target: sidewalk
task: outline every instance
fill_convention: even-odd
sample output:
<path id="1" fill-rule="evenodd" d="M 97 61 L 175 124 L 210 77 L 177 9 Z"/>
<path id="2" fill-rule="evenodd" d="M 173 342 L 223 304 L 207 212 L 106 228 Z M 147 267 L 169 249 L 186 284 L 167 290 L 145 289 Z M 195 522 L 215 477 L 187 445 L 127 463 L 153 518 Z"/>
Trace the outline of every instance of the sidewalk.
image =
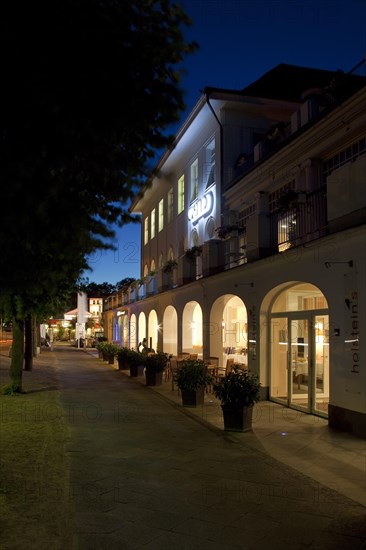
<path id="1" fill-rule="evenodd" d="M 230 432 L 229 437 L 239 443 L 244 444 L 267 454 L 324 485 L 352 499 L 366 507 L 366 441 L 345 433 L 330 430 L 326 419 L 296 411 L 268 401 L 262 401 L 255 405 L 253 416 L 253 432 L 243 434 Z M 170 382 L 166 382 L 161 386 L 150 388 L 191 416 L 211 429 L 224 430 L 222 414 L 219 402 L 212 393 L 205 394 L 205 406 L 194 409 L 184 409 L 181 405 L 181 399 L 176 388 L 172 391 Z M 139 377 L 138 382 L 145 384 L 144 378 Z"/>
<path id="2" fill-rule="evenodd" d="M 56 346 L 54 352 L 48 351 L 35 361 L 35 371 L 24 374 L 26 388 L 48 391 L 56 386 L 60 392 L 64 418 L 70 430 L 70 440 L 66 449 L 70 464 L 70 493 L 75 509 L 75 550 L 330 550 L 335 549 L 366 550 L 365 506 L 361 504 L 365 476 L 364 441 L 330 432 L 325 421 L 306 416 L 293 418 L 288 410 L 267 401 L 257 405 L 253 432 L 240 434 L 223 431 L 219 405 L 211 394 L 206 394 L 206 404 L 199 409 L 184 409 L 177 391 L 172 391 L 170 380 L 160 387 L 146 387 L 144 377 L 136 379 L 97 358 L 94 351 Z"/>
<path id="3" fill-rule="evenodd" d="M 366 441 L 350 434 L 329 429 L 326 419 L 296 411 L 268 401 L 262 401 L 255 405 L 253 416 L 253 432 L 243 433 L 226 432 L 226 436 L 240 444 L 244 444 L 265 453 L 330 488 L 366 507 Z M 222 433 L 224 427 L 220 403 L 212 393 L 206 393 L 203 407 L 193 408 L 184 408 L 181 404 L 181 398 L 176 386 L 172 389 L 172 381 L 163 381 L 163 386 L 149 387 L 185 414 L 198 421 L 210 429 Z M 145 377 L 132 378 L 132 380 L 145 386 Z M 94 350 L 88 348 L 86 352 L 98 359 L 98 353 Z M 129 371 L 118 371 L 123 375 L 129 377 Z"/>
<path id="4" fill-rule="evenodd" d="M 285 464 L 310 477 L 320 483 L 361 504 L 366 507 L 366 441 L 350 434 L 329 429 L 327 420 L 286 408 L 272 402 L 265 401 L 256 404 L 253 420 L 253 432 L 243 434 L 230 432 L 225 435 L 238 443 L 242 443 L 267 454 Z M 223 421 L 219 401 L 211 394 L 206 394 L 204 407 L 194 408 L 182 408 L 180 396 L 176 387 L 173 391 L 171 381 L 166 381 L 163 385 L 149 388 L 184 413 L 214 431 L 223 432 Z M 52 352 L 46 350 L 34 361 L 43 366 L 42 371 L 22 374 L 35 387 L 49 385 L 53 388 L 57 384 L 54 371 L 47 366 Z M 98 358 L 98 352 L 90 347 L 78 352 L 90 355 L 103 364 Z M 140 377 L 132 381 L 145 386 L 145 377 Z M 117 371 L 120 375 L 129 377 L 128 371 Z M 107 369 L 115 370 L 116 366 L 105 365 Z M 5 353 L 2 358 L 3 362 L 11 362 L 5 358 Z"/>
<path id="5" fill-rule="evenodd" d="M 295 420 L 288 410 L 268 402 L 258 404 L 253 432 L 240 434 L 223 431 L 220 408 L 211 394 L 205 394 L 206 404 L 199 409 L 182 408 L 177 390 L 171 391 L 171 380 L 158 387 L 146 387 L 144 377 L 136 379 L 96 358 L 89 362 L 90 353 L 81 353 L 80 376 L 75 380 L 75 370 L 63 362 L 64 378 L 63 401 L 77 411 L 87 403 L 92 418 L 99 411 L 99 421 L 89 426 L 81 421 L 73 422 L 74 438 L 69 448 L 76 487 L 89 482 L 93 494 L 98 496 L 96 506 L 84 499 L 78 500 L 79 550 L 258 550 L 322 550 L 340 548 L 360 550 L 366 548 L 366 509 L 358 502 L 364 498 L 365 466 L 362 455 L 364 441 L 329 432 L 325 422 L 303 415 Z"/>

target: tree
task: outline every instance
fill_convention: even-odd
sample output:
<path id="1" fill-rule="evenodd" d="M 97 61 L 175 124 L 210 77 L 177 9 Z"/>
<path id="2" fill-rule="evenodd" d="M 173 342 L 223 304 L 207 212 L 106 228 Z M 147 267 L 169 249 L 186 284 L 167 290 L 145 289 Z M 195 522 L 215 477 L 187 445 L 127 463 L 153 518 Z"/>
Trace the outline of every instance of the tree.
<path id="1" fill-rule="evenodd" d="M 127 277 L 116 283 L 116 287 L 118 291 L 120 290 L 127 289 L 132 283 L 136 281 L 136 279 L 135 278 Z"/>
<path id="2" fill-rule="evenodd" d="M 89 282 L 89 278 L 85 278 L 82 283 L 79 284 L 79 290 L 81 290 L 87 294 L 89 298 L 98 297 L 107 297 L 116 292 L 116 285 L 106 282 L 101 283 Z"/>
<path id="3" fill-rule="evenodd" d="M 2 227 L 7 229 L 0 238 L 2 269 L 0 273 L 0 291 L 3 303 L 14 319 L 17 347 L 22 339 L 23 321 L 34 310 L 32 303 L 50 304 L 62 294 L 65 285 L 74 284 L 87 267 L 86 257 L 98 248 L 111 248 L 112 223 L 122 224 L 133 219 L 124 206 L 140 188 L 147 174 L 147 166 L 157 150 L 170 144 L 173 139 L 165 133 L 168 126 L 177 121 L 184 106 L 183 93 L 179 86 L 181 66 L 185 56 L 195 50 L 196 45 L 185 43 L 182 27 L 191 23 L 180 7 L 165 0 L 54 0 L 50 2 L 36 0 L 32 2 L 15 3 L 7 2 L 2 8 L 0 28 L 3 99 L 0 108 L 0 178 L 2 182 Z M 13 390 L 20 391 L 22 354 L 13 351 L 11 373 Z"/>

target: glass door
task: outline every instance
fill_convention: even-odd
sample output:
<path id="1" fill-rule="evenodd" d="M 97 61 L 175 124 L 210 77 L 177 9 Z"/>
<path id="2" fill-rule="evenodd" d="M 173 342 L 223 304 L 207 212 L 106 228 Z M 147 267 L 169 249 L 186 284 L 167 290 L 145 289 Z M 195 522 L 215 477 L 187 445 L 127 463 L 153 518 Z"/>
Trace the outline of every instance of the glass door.
<path id="1" fill-rule="evenodd" d="M 270 388 L 270 397 L 281 403 L 288 405 L 288 356 L 289 352 L 288 337 L 288 318 L 286 317 L 271 318 L 271 365 Z"/>
<path id="2" fill-rule="evenodd" d="M 271 364 L 270 387 L 270 398 L 280 403 L 305 412 L 324 416 L 328 415 L 329 391 L 329 317 L 326 313 L 320 314 L 315 313 L 291 314 L 281 317 L 275 317 L 271 319 Z"/>
<path id="3" fill-rule="evenodd" d="M 291 406 L 308 412 L 310 411 L 311 385 L 311 375 L 310 368 L 311 364 L 310 357 L 311 359 L 310 332 L 310 321 L 309 316 L 299 318 L 290 318 L 290 330 L 289 341 L 290 345 L 289 384 L 289 401 Z"/>
<path id="4" fill-rule="evenodd" d="M 315 356 L 313 362 L 314 366 L 315 364 L 314 384 L 313 412 L 324 415 L 328 415 L 329 393 L 329 316 L 324 314 L 323 315 L 314 315 Z"/>

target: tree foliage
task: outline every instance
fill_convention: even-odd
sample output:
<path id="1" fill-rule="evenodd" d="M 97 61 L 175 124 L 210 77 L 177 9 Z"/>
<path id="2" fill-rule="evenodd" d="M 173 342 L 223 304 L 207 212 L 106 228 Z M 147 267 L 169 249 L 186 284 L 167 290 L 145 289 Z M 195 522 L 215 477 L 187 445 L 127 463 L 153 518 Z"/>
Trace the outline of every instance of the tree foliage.
<path id="1" fill-rule="evenodd" d="M 157 150 L 171 142 L 165 133 L 167 126 L 177 120 L 184 105 L 178 69 L 186 54 L 194 50 L 194 45 L 185 44 L 182 27 L 190 22 L 179 7 L 164 0 L 55 0 L 51 2 L 37 1 L 7 4 L 2 9 L 1 23 L 2 79 L 0 174 L 3 182 L 3 223 L 8 235 L 0 240 L 0 251 L 5 267 L 0 276 L 0 287 L 23 291 L 25 281 L 29 292 L 37 292 L 41 282 L 47 281 L 50 292 L 55 290 L 50 271 L 74 278 L 87 267 L 85 257 L 97 248 L 109 246 L 105 241 L 114 235 L 109 225 L 115 222 L 122 224 L 131 218 L 124 207 L 144 179 L 147 163 Z"/>
<path id="2" fill-rule="evenodd" d="M 118 291 L 121 290 L 127 289 L 130 285 L 136 281 L 136 279 L 135 278 L 127 277 L 121 280 L 116 283 L 116 288 Z"/>
<path id="3" fill-rule="evenodd" d="M 109 248 L 114 233 L 110 224 L 123 224 L 132 219 L 125 206 L 141 186 L 147 173 L 147 166 L 157 150 L 172 142 L 166 131 L 169 124 L 176 122 L 184 106 L 183 93 L 180 87 L 180 72 L 185 56 L 197 48 L 184 40 L 184 28 L 190 21 L 180 7 L 167 0 L 36 0 L 31 2 L 7 2 L 2 6 L 0 22 L 0 51 L 2 74 L 2 101 L 0 105 L 0 177 L 2 188 L 2 211 L 0 291 L 3 307 L 21 319 L 38 309 L 45 308 L 64 295 L 88 266 L 86 257 L 98 248 Z"/>
<path id="4" fill-rule="evenodd" d="M 116 285 L 106 282 L 101 283 L 89 282 L 88 278 L 85 278 L 83 284 L 79 285 L 79 289 L 86 293 L 89 298 L 107 297 L 116 292 Z"/>

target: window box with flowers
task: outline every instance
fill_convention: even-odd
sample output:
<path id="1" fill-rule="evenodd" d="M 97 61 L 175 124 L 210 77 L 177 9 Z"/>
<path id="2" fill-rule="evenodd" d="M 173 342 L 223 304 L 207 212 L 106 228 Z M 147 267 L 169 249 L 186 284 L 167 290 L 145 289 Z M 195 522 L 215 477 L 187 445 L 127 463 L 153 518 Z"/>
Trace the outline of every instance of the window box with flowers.
<path id="1" fill-rule="evenodd" d="M 223 240 L 224 240 L 231 237 L 236 237 L 241 233 L 246 230 L 245 229 L 236 224 L 227 224 L 229 225 L 224 225 L 216 229 L 217 237 Z"/>
<path id="2" fill-rule="evenodd" d="M 189 261 L 193 262 L 195 261 L 197 257 L 201 256 L 202 252 L 202 246 L 193 246 L 185 251 L 185 256 Z"/>
<path id="3" fill-rule="evenodd" d="M 307 196 L 306 192 L 302 191 L 296 191 L 292 189 L 288 189 L 278 198 L 277 203 L 277 210 L 281 212 L 291 210 L 297 207 L 302 204 L 305 204 L 307 200 Z"/>
<path id="4" fill-rule="evenodd" d="M 167 274 L 171 274 L 173 271 L 177 266 L 178 265 L 176 260 L 172 259 L 166 261 L 162 268 L 163 273 Z"/>

